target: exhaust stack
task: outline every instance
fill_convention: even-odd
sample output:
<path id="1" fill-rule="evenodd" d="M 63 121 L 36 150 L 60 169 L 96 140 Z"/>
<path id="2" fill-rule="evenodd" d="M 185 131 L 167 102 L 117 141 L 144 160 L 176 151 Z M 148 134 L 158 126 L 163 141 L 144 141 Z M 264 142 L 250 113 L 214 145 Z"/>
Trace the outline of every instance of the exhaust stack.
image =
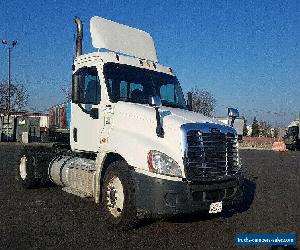
<path id="1" fill-rule="evenodd" d="M 82 55 L 82 47 L 83 31 L 83 26 L 81 21 L 79 17 L 75 16 L 75 19 L 74 20 L 77 26 L 76 44 L 76 57 L 77 57 L 81 55 Z"/>

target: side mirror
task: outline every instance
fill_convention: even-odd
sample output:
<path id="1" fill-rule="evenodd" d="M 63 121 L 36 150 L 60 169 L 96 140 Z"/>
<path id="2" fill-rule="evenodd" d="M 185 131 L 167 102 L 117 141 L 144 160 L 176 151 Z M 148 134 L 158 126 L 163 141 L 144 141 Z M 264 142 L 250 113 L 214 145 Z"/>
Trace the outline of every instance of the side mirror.
<path id="1" fill-rule="evenodd" d="M 233 126 L 234 122 L 234 121 L 238 116 L 239 118 L 239 111 L 237 109 L 233 108 L 228 108 L 228 117 L 231 118 L 231 126 Z"/>
<path id="2" fill-rule="evenodd" d="M 154 107 L 158 107 L 162 106 L 161 100 L 159 96 L 151 96 L 149 99 L 149 105 Z"/>
<path id="3" fill-rule="evenodd" d="M 162 106 L 161 100 L 160 96 L 151 96 L 149 99 L 149 105 L 154 107 L 155 108 L 156 118 L 157 125 L 156 128 L 156 133 L 158 137 L 163 138 L 164 136 L 164 130 L 162 126 L 162 123 L 159 111 L 159 107 Z"/>
<path id="4" fill-rule="evenodd" d="M 228 117 L 231 118 L 235 119 L 235 118 L 239 117 L 239 111 L 237 109 L 233 108 L 228 108 Z"/>

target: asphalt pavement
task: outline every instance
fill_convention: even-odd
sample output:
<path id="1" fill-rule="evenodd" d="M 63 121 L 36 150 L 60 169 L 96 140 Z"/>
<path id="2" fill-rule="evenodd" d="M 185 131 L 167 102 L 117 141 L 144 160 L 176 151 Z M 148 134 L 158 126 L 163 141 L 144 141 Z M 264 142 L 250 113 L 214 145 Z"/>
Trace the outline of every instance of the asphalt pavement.
<path id="1" fill-rule="evenodd" d="M 15 177 L 15 170 L 18 163 L 19 144 L 0 143 L 0 213 L 0 249 L 7 249 L 144 249 L 239 249 L 234 243 L 234 238 L 237 233 L 282 233 L 297 232 L 299 242 L 300 212 L 300 152 L 276 152 L 261 150 L 242 150 L 241 155 L 246 178 L 247 191 L 244 212 L 227 212 L 214 216 L 203 213 L 197 215 L 177 217 L 154 221 L 145 221 L 136 229 L 126 232 L 109 229 L 101 219 L 101 213 L 92 200 L 81 198 L 64 192 L 58 187 L 25 190 L 20 186 Z M 277 249 L 268 247 L 259 247 L 259 249 Z"/>

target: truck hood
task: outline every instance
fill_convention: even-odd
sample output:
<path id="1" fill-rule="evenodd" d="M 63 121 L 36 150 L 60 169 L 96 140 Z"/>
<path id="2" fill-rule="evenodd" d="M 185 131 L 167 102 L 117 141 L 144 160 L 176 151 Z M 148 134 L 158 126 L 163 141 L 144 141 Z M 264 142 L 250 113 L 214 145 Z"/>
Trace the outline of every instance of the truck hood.
<path id="1" fill-rule="evenodd" d="M 145 172 L 148 173 L 147 155 L 150 150 L 154 150 L 162 152 L 170 157 L 181 166 L 182 172 L 184 172 L 184 166 L 182 157 L 183 151 L 183 147 L 181 135 L 181 128 L 182 124 L 199 123 L 219 124 L 225 127 L 230 127 L 215 119 L 206 117 L 198 113 L 180 109 L 167 107 L 163 106 L 159 108 L 163 128 L 165 133 L 163 138 L 157 136 L 156 131 L 157 122 L 156 121 L 156 112 L 154 108 L 147 105 L 125 102 L 119 102 L 113 105 L 113 120 L 109 138 L 110 143 L 116 148 L 113 149 L 125 158 L 130 166 L 134 166 L 138 169 L 144 169 Z"/>
<path id="2" fill-rule="evenodd" d="M 223 125 L 228 126 L 214 118 L 204 116 L 202 114 L 191 111 L 181 109 L 162 106 L 159 109 L 162 124 L 164 128 L 173 128 L 175 127 L 180 128 L 181 124 L 192 123 L 211 123 Z M 148 105 L 134 103 L 124 102 L 117 102 L 115 109 L 116 112 L 120 112 L 129 116 L 133 118 L 141 119 L 151 123 L 156 123 L 155 109 Z"/>

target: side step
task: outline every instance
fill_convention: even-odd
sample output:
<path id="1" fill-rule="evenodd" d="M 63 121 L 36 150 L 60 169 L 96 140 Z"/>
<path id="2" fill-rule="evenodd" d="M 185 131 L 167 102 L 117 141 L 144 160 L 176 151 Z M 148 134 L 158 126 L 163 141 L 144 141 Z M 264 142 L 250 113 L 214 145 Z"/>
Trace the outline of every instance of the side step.
<path id="1" fill-rule="evenodd" d="M 94 183 L 94 175 L 95 171 L 93 170 L 86 169 L 73 167 L 69 167 L 67 171 L 65 182 L 67 185 L 64 187 L 69 188 L 74 192 L 76 193 L 78 192 L 82 194 L 86 194 L 83 196 L 88 197 L 93 197 L 94 195 L 94 189 L 93 191 Z"/>

